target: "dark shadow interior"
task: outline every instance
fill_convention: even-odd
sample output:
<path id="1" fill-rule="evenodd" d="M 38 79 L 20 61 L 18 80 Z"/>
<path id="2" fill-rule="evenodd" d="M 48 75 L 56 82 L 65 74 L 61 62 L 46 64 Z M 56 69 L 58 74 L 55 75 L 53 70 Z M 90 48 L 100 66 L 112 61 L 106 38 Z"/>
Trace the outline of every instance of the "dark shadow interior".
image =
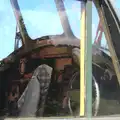
<path id="1" fill-rule="evenodd" d="M 64 98 L 63 94 L 69 84 L 71 78 L 73 74 L 77 71 L 79 72 L 79 67 L 73 62 L 70 50 L 69 50 L 66 52 L 63 50 L 70 47 L 57 47 L 51 46 L 53 47 L 46 47 L 32 51 L 32 52 L 25 55 L 21 58 L 19 60 L 19 56 L 18 58 L 14 63 L 10 65 L 10 68 L 0 73 L 0 105 L 1 115 L 6 114 L 9 107 L 9 99 L 8 94 L 10 93 L 12 86 L 13 86 L 17 85 L 19 88 L 19 94 L 21 95 L 25 88 L 28 83 L 29 82 L 22 83 L 21 84 L 20 79 L 25 79 L 25 75 L 33 73 L 35 69 L 39 66 L 43 64 L 46 64 L 53 68 L 52 76 L 51 81 L 50 87 L 48 93 L 45 110 L 44 112 L 44 116 L 49 116 L 64 115 L 68 115 L 70 114 L 68 109 L 64 110 L 63 108 L 62 110 L 62 102 Z M 79 74 L 78 74 L 76 78 L 76 82 L 74 82 L 73 86 L 73 90 L 79 90 Z M 79 103 L 75 102 L 72 107 L 73 107 L 74 112 L 76 110 Z M 25 63 L 23 69 L 24 67 L 24 73 L 21 72 L 21 67 L 23 63 Z M 62 75 L 62 80 L 63 81 L 59 82 L 59 76 Z M 56 51 L 53 50 L 56 49 Z M 23 60 L 22 62 L 20 61 Z M 44 59 L 43 57 L 44 55 Z"/>

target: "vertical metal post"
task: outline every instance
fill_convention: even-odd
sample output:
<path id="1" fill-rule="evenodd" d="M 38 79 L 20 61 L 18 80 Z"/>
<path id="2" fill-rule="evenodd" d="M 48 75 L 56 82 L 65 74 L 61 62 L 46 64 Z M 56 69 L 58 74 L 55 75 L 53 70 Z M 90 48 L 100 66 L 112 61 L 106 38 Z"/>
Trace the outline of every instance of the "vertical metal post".
<path id="1" fill-rule="evenodd" d="M 80 30 L 81 34 L 81 38 L 80 49 L 81 49 L 80 54 L 80 116 L 85 116 L 85 112 L 86 112 L 86 116 L 87 118 L 91 118 L 92 116 L 92 3 L 91 1 L 87 1 L 87 3 L 86 3 L 82 1 L 81 4 L 81 32 Z"/>
<path id="2" fill-rule="evenodd" d="M 86 4 L 86 47 L 85 52 L 86 50 L 85 57 L 85 70 L 86 86 L 86 115 L 88 119 L 89 117 L 89 120 L 92 116 L 92 1 L 88 0 Z"/>
<path id="3" fill-rule="evenodd" d="M 80 116 L 84 116 L 85 114 L 85 51 L 86 37 L 86 3 L 82 1 L 81 2 L 81 28 L 80 32 L 81 36 L 80 39 L 81 37 L 80 46 L 80 50 L 81 48 L 80 53 Z"/>

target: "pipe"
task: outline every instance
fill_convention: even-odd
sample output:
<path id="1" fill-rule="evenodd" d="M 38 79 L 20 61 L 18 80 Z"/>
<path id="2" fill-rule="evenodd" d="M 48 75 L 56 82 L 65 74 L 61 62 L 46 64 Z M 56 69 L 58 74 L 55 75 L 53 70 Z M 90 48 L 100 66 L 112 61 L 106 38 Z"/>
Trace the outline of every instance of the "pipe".
<path id="1" fill-rule="evenodd" d="M 25 47 L 27 47 L 30 41 L 30 37 L 28 35 L 26 28 L 24 24 L 23 18 L 21 13 L 20 8 L 18 4 L 17 0 L 10 0 L 13 10 L 17 23 L 18 27 L 19 27 L 20 33 L 22 37 L 23 45 L 25 45 Z"/>
<path id="2" fill-rule="evenodd" d="M 84 116 L 85 114 L 85 51 L 86 37 L 86 3 L 85 2 L 81 2 L 81 37 L 80 46 L 81 50 L 80 51 L 80 116 Z"/>
<path id="3" fill-rule="evenodd" d="M 68 19 L 64 5 L 63 0 L 54 0 L 56 4 L 57 10 L 58 11 L 61 22 L 64 32 L 64 33 L 66 37 L 72 37 L 73 39 L 74 35 L 71 29 Z"/>

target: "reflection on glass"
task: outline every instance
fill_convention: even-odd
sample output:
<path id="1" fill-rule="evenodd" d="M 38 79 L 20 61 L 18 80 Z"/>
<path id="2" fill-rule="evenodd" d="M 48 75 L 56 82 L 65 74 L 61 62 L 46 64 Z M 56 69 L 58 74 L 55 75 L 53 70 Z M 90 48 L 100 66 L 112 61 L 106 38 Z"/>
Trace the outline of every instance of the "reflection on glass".
<path id="1" fill-rule="evenodd" d="M 102 30 L 102 31 L 100 31 L 99 22 L 101 23 L 96 9 L 95 6 L 93 6 L 92 11 L 93 12 L 92 17 L 93 21 L 92 22 L 92 35 L 93 41 L 91 42 L 95 43 L 95 41 L 99 41 L 100 42 L 96 44 L 99 44 L 100 49 L 106 53 L 106 54 L 110 55 L 110 52 L 109 52 L 107 43 L 104 32 L 103 31 L 103 29 Z M 101 33 L 99 32 L 102 32 L 101 38 L 100 39 L 100 35 Z M 101 28 L 104 28 L 103 27 L 101 24 Z M 98 35 L 97 33 L 98 30 Z"/>
<path id="2" fill-rule="evenodd" d="M 14 18 L 13 9 L 12 11 L 11 5 L 9 0 L 1 0 L 0 3 L 0 59 L 3 59 L 4 58 L 12 52 L 13 52 L 14 48 L 14 42 L 15 32 L 16 22 Z"/>
<path id="3" fill-rule="evenodd" d="M 32 1 L 28 4 L 27 4 L 29 1 L 18 0 L 19 5 L 22 13 L 25 24 L 26 25 L 29 36 L 33 39 L 44 36 L 49 35 L 58 35 L 63 33 L 63 29 L 61 23 L 54 0 L 43 0 L 45 1 L 34 0 L 34 2 Z M 80 9 L 80 5 L 79 1 L 70 0 L 72 1 L 69 2 L 68 0 L 64 0 L 66 1 L 64 3 L 65 7 L 72 30 L 76 37 L 80 38 L 80 32 L 79 34 L 80 28 L 80 15 L 79 13 Z"/>
<path id="4" fill-rule="evenodd" d="M 34 50 L 32 48 L 30 52 L 25 53 L 24 49 L 19 49 L 22 45 L 21 39 L 18 36 L 18 41 L 16 42 L 17 50 L 11 55 L 1 62 L 0 67 L 1 72 L 0 73 L 0 115 L 19 116 L 30 116 L 30 111 L 33 116 L 36 116 L 36 110 L 37 112 L 37 116 L 78 116 L 79 112 L 80 100 L 80 63 L 79 65 L 80 57 L 80 53 L 79 44 L 75 45 L 68 43 L 69 37 L 64 39 L 64 35 L 61 37 L 64 31 L 54 0 L 30 0 L 32 1 L 24 0 L 18 0 L 19 4 L 28 34 L 29 34 L 30 38 L 35 39 L 40 43 L 44 42 L 48 43 L 48 38 L 40 41 L 37 38 L 49 35 L 56 35 L 54 39 L 62 43 L 65 42 L 65 44 L 59 45 L 53 44 L 49 46 L 48 44 L 45 46 L 36 46 L 39 44 L 35 41 L 28 40 L 32 43 Z M 109 115 L 119 113 L 120 109 L 119 100 L 120 102 L 119 92 L 119 88 L 117 79 L 114 68 L 109 51 L 105 36 L 103 30 L 101 38 L 99 42 L 95 42 L 95 38 L 98 39 L 100 34 L 99 30 L 98 35 L 96 38 L 97 29 L 100 21 L 98 14 L 94 5 L 93 6 L 92 39 L 93 43 L 92 66 L 93 70 L 92 71 L 92 115 L 94 116 L 105 115 Z M 4 5 L 4 8 L 0 7 L 1 18 L 0 29 L 0 40 L 1 45 L 0 49 L 0 59 L 7 55 L 13 51 L 15 35 L 15 21 L 13 15 L 13 11 L 6 11 L 6 8 L 9 8 L 11 10 L 9 2 L 4 3 L 2 0 L 1 4 Z M 76 38 L 80 38 L 80 2 L 76 0 L 64 0 L 64 4 L 68 18 L 70 26 L 74 35 L 76 40 L 71 39 L 75 43 L 80 42 L 80 39 L 76 39 Z M 45 75 L 41 75 L 43 69 Z M 6 3 L 8 3 L 8 7 L 6 7 L 5 8 Z M 13 56 L 17 56 L 14 61 Z M 14 62 L 10 62 L 12 58 Z M 32 91 L 36 90 L 32 95 Z M 8 13 L 10 16 L 7 17 Z M 37 106 L 38 105 L 38 108 L 34 108 Z"/>
<path id="5" fill-rule="evenodd" d="M 100 60 L 97 64 L 95 67 L 93 64 L 93 73 L 98 83 L 100 92 L 100 103 L 98 115 L 102 115 L 101 116 L 105 115 L 109 116 L 110 115 L 120 114 L 120 99 L 119 95 L 120 93 L 119 84 L 119 80 L 116 75 L 116 68 L 114 67 L 114 63 L 115 57 L 113 53 L 111 55 L 107 43 L 106 38 L 104 32 L 103 33 L 101 40 L 101 44 L 97 47 L 102 51 L 100 55 L 102 56 L 102 55 L 104 56 L 103 59 L 101 59 L 97 58 Z M 113 14 L 114 16 L 113 10 L 110 10 L 110 8 L 111 6 L 108 7 L 104 6 L 106 4 L 103 4 L 103 8 L 105 14 L 104 14 L 107 22 L 109 26 L 109 27 L 107 26 L 109 31 L 110 31 L 111 38 L 111 42 L 108 43 L 111 44 L 112 42 L 113 48 L 110 50 L 114 49 L 115 53 L 118 54 L 119 52 L 119 37 L 118 38 L 115 36 L 119 36 L 120 36 L 120 33 L 118 29 L 120 26 L 118 25 L 119 27 L 116 26 L 116 23 L 119 24 L 119 21 L 115 20 L 116 19 L 112 16 Z M 97 11 L 93 8 L 94 9 L 93 13 L 94 15 L 92 16 L 96 16 L 98 17 L 93 19 L 93 23 L 95 27 L 93 27 L 93 40 L 95 37 L 96 33 L 99 22 L 99 17 Z M 109 0 L 111 1 L 115 11 L 116 11 L 118 15 L 117 17 L 119 18 L 119 13 L 118 9 L 120 8 L 119 0 Z M 117 55 L 118 60 L 119 62 L 119 55 Z M 119 68 L 119 63 L 117 65 Z M 98 65 L 99 68 L 97 68 L 97 65 Z M 106 3 L 108 2 L 110 1 L 106 1 Z M 103 62 L 99 62 L 103 60 Z M 118 50 L 117 48 L 118 45 Z M 109 5 L 108 3 L 107 5 Z M 111 12 L 112 14 L 111 16 Z M 108 39 L 109 41 L 109 38 Z"/>
<path id="6" fill-rule="evenodd" d="M 65 29 L 61 21 L 58 13 L 56 7 L 54 0 L 38 1 L 40 0 L 32 1 L 27 1 L 19 0 L 18 3 L 20 7 L 23 17 L 19 16 L 20 14 L 19 8 L 17 5 L 17 0 L 11 0 L 13 11 L 11 11 L 15 13 L 15 17 L 17 21 L 17 25 L 16 25 L 19 29 L 17 34 L 9 33 L 14 35 L 15 47 L 15 51 L 10 54 L 7 58 L 3 59 L 0 65 L 0 116 L 24 117 L 39 116 L 39 117 L 46 116 L 78 116 L 79 112 L 80 84 L 80 76 L 78 60 L 75 57 L 79 58 L 79 51 L 80 53 L 79 44 L 80 40 L 76 38 L 80 38 L 80 6 L 80 2 L 72 0 L 69 3 L 69 0 L 65 0 L 64 3 L 70 26 L 74 35 L 68 36 L 64 35 Z M 54 38 L 54 40 L 59 42 L 61 44 L 55 44 L 47 39 L 41 40 L 35 38 L 46 36 L 50 36 L 48 35 L 53 35 L 50 40 Z M 26 34 L 27 32 L 32 39 L 36 39 L 36 41 L 31 41 Z M 24 49 L 27 42 L 31 45 L 29 48 Z M 19 25 L 20 21 L 22 24 L 23 20 L 27 29 L 26 33 L 24 24 Z M 69 43 L 68 41 L 72 42 L 74 44 Z M 9 36 L 6 36 L 8 40 Z"/>

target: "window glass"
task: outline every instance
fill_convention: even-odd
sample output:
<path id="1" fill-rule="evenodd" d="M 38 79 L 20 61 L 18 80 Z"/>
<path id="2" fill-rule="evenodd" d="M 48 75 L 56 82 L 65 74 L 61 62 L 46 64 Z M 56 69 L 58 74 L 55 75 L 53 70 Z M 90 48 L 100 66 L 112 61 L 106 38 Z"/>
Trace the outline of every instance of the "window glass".
<path id="1" fill-rule="evenodd" d="M 97 90 L 96 92 L 97 98 L 98 96 L 97 102 L 99 102 L 100 101 L 98 114 L 96 115 L 100 116 L 113 115 L 120 114 L 120 105 L 119 100 L 120 100 L 118 96 L 119 96 L 119 85 L 118 81 L 114 67 L 113 63 L 112 65 L 112 60 L 109 60 L 108 57 L 102 56 L 102 54 L 99 58 L 99 54 L 96 59 L 99 61 L 103 61 L 102 62 L 98 62 L 96 66 L 93 65 L 93 69 L 92 74 L 94 75 L 98 85 L 99 85 L 99 89 L 100 93 L 101 94 L 97 94 Z M 93 44 L 95 39 L 97 29 L 98 27 L 99 21 L 99 17 L 96 9 L 94 5 L 93 4 L 93 9 L 92 16 L 93 14 L 92 28 L 92 32 Z M 102 51 L 103 51 L 110 56 L 111 56 L 109 50 L 108 46 L 104 32 L 103 32 L 101 40 L 101 43 L 99 47 L 100 47 Z M 119 17 L 120 1 L 118 0 L 111 0 L 114 7 Z M 98 64 L 99 67 L 97 67 Z M 99 96 L 100 95 L 100 98 Z"/>
<path id="2" fill-rule="evenodd" d="M 64 32 L 62 27 L 58 12 L 57 11 L 56 5 L 54 1 L 55 0 L 36 0 L 29 2 L 29 0 L 23 1 L 25 0 L 18 0 L 19 5 L 21 10 L 25 25 L 26 25 L 27 31 L 30 37 L 33 39 L 44 36 L 49 35 L 58 35 L 63 33 Z M 79 15 L 80 7 L 80 2 L 78 1 L 73 0 L 69 1 L 70 0 L 65 0 L 64 3 L 65 7 L 68 17 L 70 24 L 70 25 L 75 36 L 79 38 L 80 36 L 80 13 Z"/>
<path id="3" fill-rule="evenodd" d="M 97 10 L 96 10 L 95 6 L 93 6 L 92 11 L 92 39 L 93 37 L 92 41 L 94 44 L 95 40 L 97 40 L 100 34 L 100 30 L 98 33 L 97 39 L 95 39 L 97 32 L 98 26 L 100 21 L 98 20 L 100 20 L 98 14 Z M 103 51 L 109 55 L 110 55 L 109 50 L 108 52 L 108 47 L 107 40 L 106 40 L 104 32 L 102 33 L 102 37 L 100 41 L 101 41 L 100 44 L 101 47 Z"/>
<path id="4" fill-rule="evenodd" d="M 0 49 L 0 59 L 2 59 L 8 55 L 12 52 L 13 52 L 14 48 L 15 31 L 16 23 L 14 16 L 13 11 L 11 7 L 10 0 L 1 0 L 0 3 L 0 46 L 1 44 Z"/>

